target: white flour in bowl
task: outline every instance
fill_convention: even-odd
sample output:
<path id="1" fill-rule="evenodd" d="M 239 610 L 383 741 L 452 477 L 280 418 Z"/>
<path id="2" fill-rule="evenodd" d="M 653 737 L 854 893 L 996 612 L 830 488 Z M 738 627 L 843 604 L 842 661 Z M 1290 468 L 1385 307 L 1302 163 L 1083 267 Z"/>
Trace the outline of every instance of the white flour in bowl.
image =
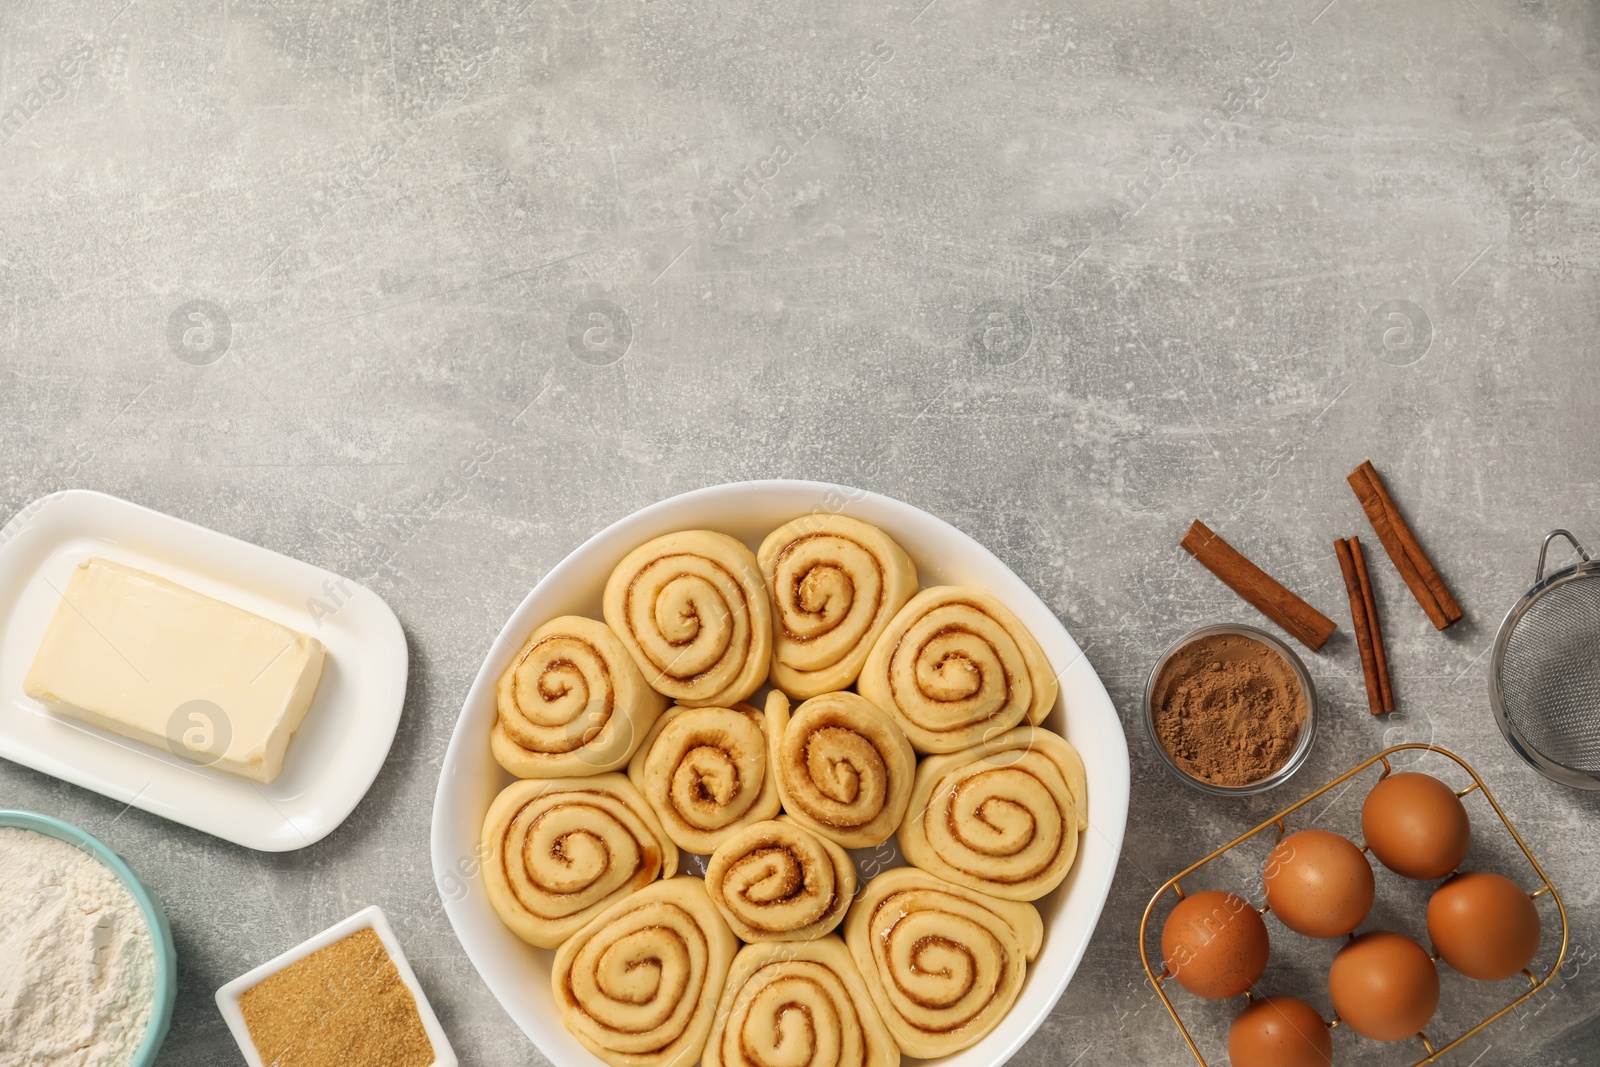
<path id="1" fill-rule="evenodd" d="M 135 898 L 109 868 L 67 842 L 29 830 L 0 827 L 0 1067 L 127 1067 L 143 1037 L 153 1006 L 154 954 L 150 934 Z"/>

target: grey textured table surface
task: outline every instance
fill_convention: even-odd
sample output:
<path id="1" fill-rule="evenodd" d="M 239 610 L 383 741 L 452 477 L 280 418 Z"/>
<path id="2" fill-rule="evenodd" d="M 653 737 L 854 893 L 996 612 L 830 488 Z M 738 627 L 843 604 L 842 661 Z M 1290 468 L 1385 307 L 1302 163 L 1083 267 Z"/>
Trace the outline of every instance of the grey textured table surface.
<path id="1" fill-rule="evenodd" d="M 165 1066 L 241 1063 L 210 998 L 222 982 L 368 903 L 385 908 L 467 1065 L 542 1062 L 485 990 L 448 927 L 428 870 L 428 817 L 444 749 L 466 688 L 500 624 L 535 581 L 592 531 L 689 487 L 773 475 L 862 485 L 918 504 L 989 545 L 1045 598 L 1087 649 L 1119 707 L 1132 749 L 1133 804 L 1123 863 L 1087 959 L 1019 1065 L 1191 1062 L 1138 966 L 1136 926 L 1153 886 L 1183 865 L 1389 741 L 1433 738 L 1477 762 L 1548 867 L 1573 912 L 1573 959 L 1547 994 L 1452 1057 L 1464 1066 L 1586 1064 L 1600 1056 L 1595 833 L 1600 801 L 1547 783 L 1512 757 L 1488 714 L 1485 656 L 1500 616 L 1527 586 L 1541 535 L 1566 524 L 1600 547 L 1600 359 L 1599 8 L 1587 0 L 1315 0 L 690 4 L 674 0 L 68 2 L 0 8 L 0 510 L 67 486 L 95 487 L 372 582 L 405 622 L 413 665 L 402 727 L 382 776 L 345 825 L 314 848 L 258 855 L 5 762 L 0 801 L 74 820 L 124 853 L 167 901 L 181 958 L 181 992 Z M 1468 612 L 1447 635 L 1434 632 L 1381 554 L 1373 561 L 1402 710 L 1386 721 L 1367 716 L 1349 627 L 1309 664 L 1325 699 L 1325 727 L 1307 769 L 1276 795 L 1219 803 L 1177 786 L 1158 765 L 1137 720 L 1143 676 L 1161 648 L 1190 625 L 1252 614 L 1176 546 L 1198 516 L 1335 617 L 1348 620 L 1332 539 L 1368 530 L 1343 475 L 1368 456 L 1384 471 Z M 1411 1062 L 1338 1032 L 1344 1062 Z M 451 482 L 457 459 L 489 449 L 474 479 Z"/>

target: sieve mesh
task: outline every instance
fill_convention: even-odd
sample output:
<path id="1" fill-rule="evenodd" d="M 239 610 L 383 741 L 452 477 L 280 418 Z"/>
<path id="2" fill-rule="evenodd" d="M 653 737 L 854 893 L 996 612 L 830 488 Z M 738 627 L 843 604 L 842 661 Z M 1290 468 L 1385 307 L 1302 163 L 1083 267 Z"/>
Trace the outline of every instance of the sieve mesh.
<path id="1" fill-rule="evenodd" d="M 1533 600 L 1510 634 L 1498 669 L 1506 720 L 1524 746 L 1551 761 L 1600 779 L 1600 574 L 1555 584 Z"/>

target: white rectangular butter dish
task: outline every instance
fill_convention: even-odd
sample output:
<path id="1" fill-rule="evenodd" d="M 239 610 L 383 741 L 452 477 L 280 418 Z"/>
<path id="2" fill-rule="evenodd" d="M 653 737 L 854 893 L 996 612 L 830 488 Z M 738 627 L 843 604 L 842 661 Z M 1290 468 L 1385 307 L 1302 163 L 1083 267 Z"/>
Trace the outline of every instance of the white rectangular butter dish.
<path id="1" fill-rule="evenodd" d="M 279 853 L 312 845 L 339 826 L 365 795 L 382 767 L 400 722 L 409 665 L 405 636 L 393 612 L 377 595 L 357 583 L 310 564 L 105 494 L 74 489 L 45 497 L 22 509 L 0 530 L 0 756 L 249 848 Z M 26 693 L 25 681 L 77 568 L 94 557 L 144 571 L 318 641 L 326 651 L 322 674 L 303 722 L 288 744 L 281 773 L 270 784 L 249 780 L 197 761 L 190 740 L 179 734 L 183 749 L 145 743 L 69 715 Z"/>

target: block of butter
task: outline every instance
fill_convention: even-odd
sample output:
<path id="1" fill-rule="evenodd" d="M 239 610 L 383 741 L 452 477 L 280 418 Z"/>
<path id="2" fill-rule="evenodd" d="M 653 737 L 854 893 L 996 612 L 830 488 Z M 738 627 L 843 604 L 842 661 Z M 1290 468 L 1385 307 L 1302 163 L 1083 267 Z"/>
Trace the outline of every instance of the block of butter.
<path id="1" fill-rule="evenodd" d="M 279 775 L 289 742 L 309 709 L 322 674 L 325 652 L 319 641 L 244 610 L 200 594 L 161 577 L 95 557 L 75 569 L 24 683 L 25 692 L 56 711 L 172 752 L 186 759 L 267 784 Z"/>

